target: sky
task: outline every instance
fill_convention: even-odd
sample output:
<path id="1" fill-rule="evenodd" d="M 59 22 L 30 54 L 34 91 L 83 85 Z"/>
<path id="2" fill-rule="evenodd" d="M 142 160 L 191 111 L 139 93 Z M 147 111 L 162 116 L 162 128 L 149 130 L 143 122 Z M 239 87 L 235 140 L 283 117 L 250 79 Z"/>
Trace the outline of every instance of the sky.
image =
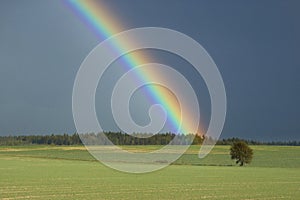
<path id="1" fill-rule="evenodd" d="M 211 56 L 218 67 L 225 85 L 227 98 L 227 116 L 221 138 L 236 137 L 267 141 L 276 140 L 300 140 L 300 125 L 299 121 L 300 107 L 300 61 L 299 57 L 300 49 L 300 2 L 288 0 L 250 1 L 170 1 L 109 0 L 101 1 L 122 25 L 124 30 L 141 27 L 162 27 L 179 31 L 189 36 L 201 44 Z M 0 3 L 0 135 L 48 134 L 53 133 L 72 133 L 76 131 L 72 115 L 72 90 L 76 74 L 83 60 L 94 47 L 106 38 L 99 38 L 60 0 L 47 1 L 31 0 L 27 1 L 3 0 Z M 98 86 L 96 97 L 97 103 L 97 112 L 101 113 L 103 126 L 108 130 L 118 130 L 108 109 L 109 90 L 121 75 L 117 68 L 120 63 L 114 62 L 103 80 L 107 85 L 104 89 Z M 149 54 L 158 62 L 170 65 L 183 73 L 190 80 L 192 85 L 201 78 L 192 69 L 182 71 L 182 67 L 190 64 L 170 53 L 157 50 L 147 50 Z M 194 88 L 200 101 L 201 118 L 205 126 L 209 123 L 210 103 L 208 94 L 204 83 L 200 83 Z M 140 112 L 136 112 L 133 105 L 132 116 L 139 124 L 147 123 L 147 118 L 140 117 Z M 135 97 L 142 99 L 141 95 L 137 93 Z"/>

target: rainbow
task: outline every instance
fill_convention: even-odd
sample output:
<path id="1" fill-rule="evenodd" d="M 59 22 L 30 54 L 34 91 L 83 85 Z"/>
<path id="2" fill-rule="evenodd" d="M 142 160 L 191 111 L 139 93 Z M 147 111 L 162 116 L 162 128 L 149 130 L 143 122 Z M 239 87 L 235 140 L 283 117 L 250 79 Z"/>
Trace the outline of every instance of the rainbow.
<path id="1" fill-rule="evenodd" d="M 68 0 L 64 1 L 68 8 L 69 8 L 83 21 L 85 25 L 91 29 L 100 40 L 103 40 L 108 38 L 115 34 L 125 30 L 120 22 L 114 16 L 109 13 L 109 9 L 102 3 L 98 1 L 90 0 Z M 176 97 L 171 97 L 169 91 L 160 87 L 150 85 L 150 86 L 146 88 L 147 95 L 154 101 L 162 105 L 165 109 L 168 114 L 168 120 L 171 128 L 171 132 L 186 134 L 190 133 L 188 125 L 184 124 L 181 124 L 181 110 L 178 102 Z M 125 54 L 122 59 L 126 68 L 131 69 L 139 65 L 146 63 L 149 59 L 145 55 L 135 54 Z M 151 74 L 146 74 L 141 72 L 137 72 L 136 77 L 147 82 L 152 79 L 150 78 L 159 75 L 154 72 Z M 120 52 L 124 52 L 123 48 L 125 44 L 125 41 L 114 41 L 112 45 L 114 49 Z"/>

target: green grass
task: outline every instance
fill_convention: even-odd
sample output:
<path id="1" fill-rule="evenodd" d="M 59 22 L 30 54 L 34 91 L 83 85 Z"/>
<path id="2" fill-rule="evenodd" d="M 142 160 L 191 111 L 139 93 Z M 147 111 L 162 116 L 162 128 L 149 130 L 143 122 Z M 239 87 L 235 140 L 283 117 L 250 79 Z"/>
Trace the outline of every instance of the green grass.
<path id="1" fill-rule="evenodd" d="M 172 165 L 162 170 L 145 174 L 130 174 L 116 171 L 104 166 L 98 162 L 82 147 L 33 146 L 16 147 L 0 147 L 0 199 L 300 199 L 300 147 L 272 146 L 252 146 L 254 153 L 253 163 L 244 167 L 235 166 L 228 156 L 229 146 L 216 146 L 211 153 L 205 159 L 198 159 L 197 155 L 199 147 L 193 146 L 177 161 Z M 122 148 L 132 151 L 149 151 L 159 148 L 159 146 L 126 146 Z"/>

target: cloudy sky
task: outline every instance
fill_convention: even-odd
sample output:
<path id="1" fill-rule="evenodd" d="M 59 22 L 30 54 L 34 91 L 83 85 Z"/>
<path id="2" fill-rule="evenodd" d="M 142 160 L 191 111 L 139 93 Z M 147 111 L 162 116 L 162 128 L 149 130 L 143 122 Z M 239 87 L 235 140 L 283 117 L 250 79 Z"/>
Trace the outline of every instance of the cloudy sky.
<path id="1" fill-rule="evenodd" d="M 261 140 L 300 140 L 300 125 L 299 121 L 300 107 L 300 77 L 300 36 L 300 5 L 299 1 L 279 1 L 275 0 L 265 1 L 166 1 L 112 0 L 102 2 L 122 25 L 124 30 L 139 27 L 163 27 L 179 31 L 193 38 L 204 47 L 216 63 L 223 78 L 227 95 L 227 116 L 224 129 L 221 137 L 238 137 Z M 107 38 L 100 38 L 92 31 L 61 1 L 47 1 L 31 0 L 27 1 L 1 0 L 0 5 L 0 135 L 6 135 L 64 133 L 71 133 L 76 132 L 72 116 L 72 89 L 76 74 L 82 61 L 97 44 Z M 111 115 L 103 104 L 107 101 L 106 92 L 99 87 L 96 97 L 100 103 L 97 107 L 105 116 L 102 122 L 107 130 L 116 128 Z M 180 70 L 185 63 L 174 56 L 164 52 L 154 51 L 148 51 L 156 60 L 171 65 L 176 69 Z M 198 97 L 203 98 L 201 107 L 203 123 L 207 125 L 210 112 L 208 94 L 201 84 L 196 87 Z M 119 75 L 112 68 L 106 77 L 105 82 L 112 86 Z M 192 82 L 198 77 L 191 71 L 185 74 Z"/>

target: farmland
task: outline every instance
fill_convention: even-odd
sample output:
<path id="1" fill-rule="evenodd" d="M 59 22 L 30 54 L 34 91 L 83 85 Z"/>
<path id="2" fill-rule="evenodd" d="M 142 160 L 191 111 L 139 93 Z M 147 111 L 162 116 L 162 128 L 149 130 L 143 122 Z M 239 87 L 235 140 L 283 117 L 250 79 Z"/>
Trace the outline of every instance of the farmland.
<path id="1" fill-rule="evenodd" d="M 251 146 L 254 150 L 254 158 L 252 163 L 244 167 L 235 166 L 234 162 L 229 159 L 229 146 L 216 146 L 210 154 L 204 159 L 198 159 L 197 154 L 200 146 L 193 146 L 178 160 L 172 165 L 164 169 L 155 172 L 144 174 L 129 174 L 110 169 L 97 161 L 87 152 L 83 146 L 52 146 L 33 145 L 29 146 L 0 147 L 0 199 L 300 199 L 300 147 L 280 146 Z M 123 148 L 133 152 L 140 151 L 150 151 L 160 146 L 123 146 Z"/>

